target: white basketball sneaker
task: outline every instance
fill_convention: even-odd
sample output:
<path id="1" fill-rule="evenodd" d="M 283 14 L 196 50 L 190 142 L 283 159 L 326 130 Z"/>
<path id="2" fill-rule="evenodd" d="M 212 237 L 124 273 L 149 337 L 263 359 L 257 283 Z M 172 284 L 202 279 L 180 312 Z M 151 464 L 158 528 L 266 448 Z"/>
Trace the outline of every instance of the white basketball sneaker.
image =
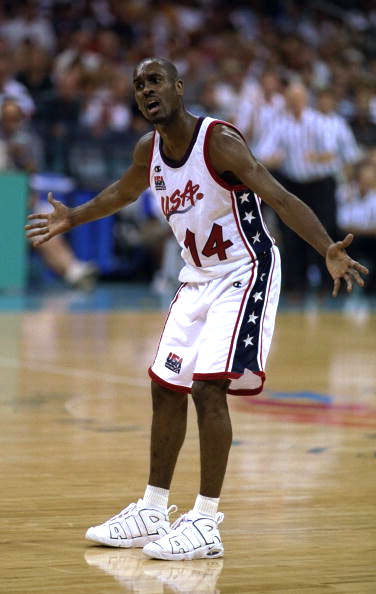
<path id="1" fill-rule="evenodd" d="M 223 520 L 223 514 L 219 512 L 214 519 L 210 517 L 199 514 L 192 509 L 186 514 L 182 515 L 171 527 L 171 531 L 161 538 L 146 545 L 143 549 L 144 554 L 152 558 L 167 560 L 190 560 L 202 558 L 215 558 L 223 556 L 224 550 L 219 531 L 218 526 Z"/>
<path id="2" fill-rule="evenodd" d="M 176 511 L 177 507 L 173 505 L 168 508 L 166 512 L 145 506 L 142 499 L 139 499 L 137 503 L 132 503 L 118 514 L 114 516 L 102 524 L 88 529 L 85 536 L 88 540 L 108 546 L 128 548 L 135 547 L 143 547 L 167 534 L 171 529 L 168 516 L 170 512 Z"/>

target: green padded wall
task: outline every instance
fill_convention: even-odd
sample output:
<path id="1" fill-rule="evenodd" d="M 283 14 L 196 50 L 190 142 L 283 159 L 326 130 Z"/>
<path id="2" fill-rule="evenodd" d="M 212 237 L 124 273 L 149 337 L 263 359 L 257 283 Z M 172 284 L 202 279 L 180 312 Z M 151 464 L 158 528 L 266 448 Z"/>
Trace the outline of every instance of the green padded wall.
<path id="1" fill-rule="evenodd" d="M 0 173 L 0 203 L 1 207 L 0 222 L 0 290 L 9 289 L 20 289 L 25 287 L 27 272 L 27 248 L 24 229 L 27 212 L 28 180 L 26 175 L 21 173 Z"/>

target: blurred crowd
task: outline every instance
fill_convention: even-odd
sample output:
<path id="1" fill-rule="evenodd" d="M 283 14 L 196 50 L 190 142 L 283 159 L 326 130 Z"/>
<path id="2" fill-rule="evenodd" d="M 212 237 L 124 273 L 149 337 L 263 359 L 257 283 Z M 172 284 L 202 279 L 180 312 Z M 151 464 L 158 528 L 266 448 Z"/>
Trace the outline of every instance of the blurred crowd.
<path id="1" fill-rule="evenodd" d="M 284 182 L 288 177 L 287 152 L 293 150 L 275 141 L 274 151 L 267 148 L 269 135 L 276 134 L 276 124 L 293 112 L 300 101 L 300 113 L 310 110 L 321 117 L 323 145 L 310 151 L 311 172 L 319 179 L 329 176 L 335 180 L 335 233 L 338 238 L 348 231 L 356 232 L 355 255 L 375 268 L 376 254 L 376 2 L 372 0 L 322 2 L 210 0 L 185 1 L 143 0 L 6 0 L 0 3 L 0 170 L 19 169 L 31 174 L 48 171 L 73 178 L 79 186 L 95 191 L 119 177 L 129 163 L 135 141 L 150 128 L 138 111 L 133 98 L 132 77 L 134 67 L 142 58 L 155 55 L 169 58 L 175 63 L 185 83 L 185 104 L 196 115 L 208 115 L 233 122 L 241 130 L 254 153 Z M 303 290 L 322 285 L 321 272 L 313 261 L 303 265 Z M 267 219 L 288 257 L 288 241 L 272 213 L 266 212 Z M 374 274 L 367 290 L 376 291 Z M 145 215 L 139 223 L 141 242 Z M 289 181 L 306 184 L 308 177 Z M 160 222 L 151 209 L 149 219 Z M 165 229 L 155 237 L 166 239 Z"/>

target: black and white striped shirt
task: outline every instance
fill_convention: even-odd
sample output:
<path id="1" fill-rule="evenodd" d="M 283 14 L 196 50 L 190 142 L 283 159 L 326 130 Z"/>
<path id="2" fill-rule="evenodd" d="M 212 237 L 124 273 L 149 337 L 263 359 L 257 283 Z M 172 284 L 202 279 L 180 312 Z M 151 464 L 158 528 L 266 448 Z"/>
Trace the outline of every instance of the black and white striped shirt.
<path id="1" fill-rule="evenodd" d="M 329 150 L 336 156 L 333 160 L 323 165 L 323 171 L 325 170 L 328 175 L 338 175 L 344 164 L 351 164 L 355 163 L 361 159 L 362 153 L 357 143 L 353 133 L 350 127 L 344 118 L 333 111 L 331 114 L 322 114 L 325 123 L 325 127 L 328 138 Z"/>
<path id="2" fill-rule="evenodd" d="M 255 150 L 255 156 L 261 161 L 265 161 L 274 156 L 280 154 L 282 158 L 278 168 L 280 172 L 290 179 L 302 183 L 321 179 L 337 172 L 339 160 L 351 160 L 350 151 L 347 147 L 346 132 L 336 119 L 331 122 L 330 118 L 311 108 L 305 108 L 300 119 L 296 119 L 292 113 L 285 111 L 280 116 L 269 128 L 265 130 Z M 318 163 L 311 159 L 312 154 L 321 155 L 319 154 L 332 153 L 336 155 L 332 160 L 324 163 Z"/>

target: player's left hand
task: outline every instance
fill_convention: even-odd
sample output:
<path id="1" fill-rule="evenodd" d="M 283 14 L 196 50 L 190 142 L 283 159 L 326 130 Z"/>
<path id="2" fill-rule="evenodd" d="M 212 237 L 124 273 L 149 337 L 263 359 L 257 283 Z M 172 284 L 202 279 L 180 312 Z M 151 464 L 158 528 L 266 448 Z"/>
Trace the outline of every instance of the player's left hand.
<path id="1" fill-rule="evenodd" d="M 342 241 L 339 241 L 330 245 L 326 254 L 326 265 L 328 270 L 334 281 L 334 285 L 332 295 L 336 297 L 339 291 L 341 283 L 341 279 L 345 280 L 347 290 L 350 294 L 352 290 L 352 284 L 354 280 L 359 286 L 364 287 L 364 281 L 360 274 L 367 275 L 369 271 L 367 268 L 351 258 L 346 252 L 346 248 L 350 245 L 354 237 L 352 234 L 348 234 Z"/>

